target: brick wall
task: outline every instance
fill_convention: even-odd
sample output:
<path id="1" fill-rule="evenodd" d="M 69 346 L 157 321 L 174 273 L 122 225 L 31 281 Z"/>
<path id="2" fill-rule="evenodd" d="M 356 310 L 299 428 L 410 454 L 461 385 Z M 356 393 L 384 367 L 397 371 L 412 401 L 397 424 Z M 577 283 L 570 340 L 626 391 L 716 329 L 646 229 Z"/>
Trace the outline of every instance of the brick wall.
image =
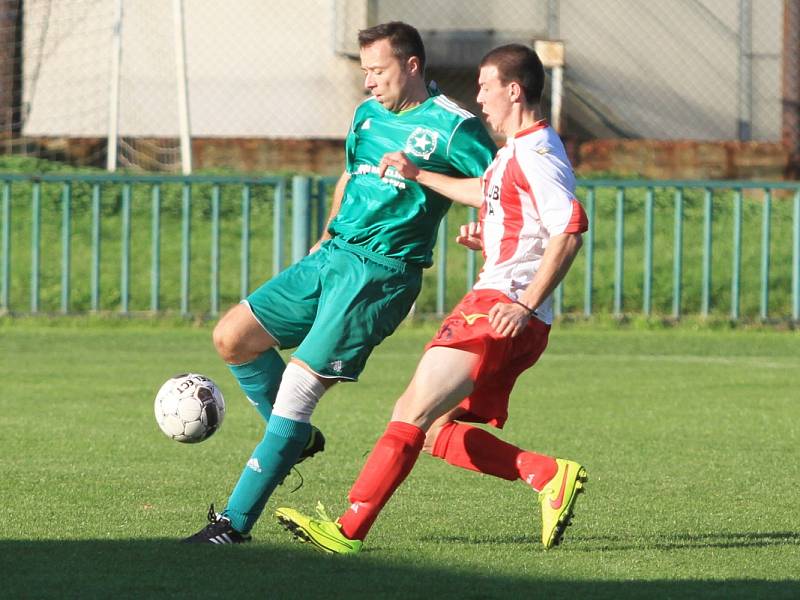
<path id="1" fill-rule="evenodd" d="M 773 180 L 796 176 L 797 165 L 791 165 L 790 154 L 780 143 L 740 142 L 732 141 L 722 142 L 637 140 L 595 140 L 577 144 L 577 155 L 572 158 L 578 174 L 587 175 L 597 172 L 608 172 L 625 176 L 639 176 L 650 179 L 768 179 Z"/>
<path id="2" fill-rule="evenodd" d="M 617 176 L 636 176 L 651 179 L 800 179 L 800 157 L 794 156 L 779 143 L 634 140 L 597 140 L 582 142 L 566 139 L 566 146 L 578 175 L 588 177 L 599 173 Z M 342 140 L 195 138 L 193 142 L 193 166 L 195 170 L 220 167 L 250 173 L 301 172 L 335 176 L 342 173 L 344 166 L 344 145 Z M 85 138 L 40 138 L 36 143 L 41 154 L 53 159 L 78 164 L 102 167 L 105 163 L 105 140 Z"/>

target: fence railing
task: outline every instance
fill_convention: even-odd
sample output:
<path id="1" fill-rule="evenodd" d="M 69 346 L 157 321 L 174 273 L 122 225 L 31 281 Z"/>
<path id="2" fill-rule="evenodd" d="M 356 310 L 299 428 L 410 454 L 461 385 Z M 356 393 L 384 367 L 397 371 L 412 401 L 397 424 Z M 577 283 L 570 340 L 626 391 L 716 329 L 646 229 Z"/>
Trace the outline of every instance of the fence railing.
<path id="1" fill-rule="evenodd" d="M 218 315 L 221 308 L 237 301 L 264 280 L 303 256 L 324 227 L 335 178 L 292 177 L 154 176 L 90 174 L 0 174 L 0 312 L 41 313 L 176 311 L 183 315 L 199 314 Z M 555 294 L 556 314 L 632 313 L 680 318 L 683 314 L 724 315 L 734 320 L 742 318 L 800 320 L 800 182 L 662 181 L 592 179 L 579 181 L 578 194 L 589 216 L 590 228 L 584 239 L 583 253 Z M 426 283 L 417 305 L 419 312 L 443 314 L 474 281 L 477 270 L 476 254 L 455 247 L 455 225 L 477 216 L 474 210 L 455 206 L 440 227 L 434 267 L 426 273 Z"/>
<path id="2" fill-rule="evenodd" d="M 715 251 L 724 250 L 730 262 L 723 270 L 727 272 L 729 316 L 735 321 L 742 315 L 743 271 L 746 265 L 750 287 L 758 287 L 758 317 L 763 320 L 773 317 L 800 319 L 800 184 L 792 182 L 684 181 L 634 181 L 588 180 L 580 183 L 585 192 L 584 200 L 590 220 L 594 222 L 599 190 L 615 190 L 614 209 L 614 267 L 613 314 L 621 314 L 623 310 L 624 258 L 628 247 L 626 231 L 626 203 L 635 191 L 641 196 L 641 246 L 643 251 L 641 274 L 641 312 L 649 317 L 653 312 L 653 298 L 655 242 L 654 229 L 657 194 L 662 201 L 672 199 L 671 220 L 667 210 L 662 210 L 661 218 L 672 225 L 672 272 L 671 317 L 678 318 L 683 314 L 686 265 L 686 254 L 689 250 L 700 259 L 700 274 L 694 278 L 695 290 L 699 285 L 699 315 L 707 317 L 723 295 L 721 285 L 712 286 L 712 273 L 721 266 L 719 260 L 713 260 Z M 592 276 L 598 227 L 593 227 L 587 235 L 584 314 L 592 313 Z M 692 210 L 696 227 L 692 245 L 685 240 L 687 210 Z M 779 201 L 780 231 L 773 233 L 774 208 Z M 771 290 L 779 295 L 777 311 L 770 311 Z M 759 256 L 757 274 L 751 260 L 746 263 L 745 256 L 752 256 L 756 251 Z M 750 250 L 746 255 L 745 240 Z"/>

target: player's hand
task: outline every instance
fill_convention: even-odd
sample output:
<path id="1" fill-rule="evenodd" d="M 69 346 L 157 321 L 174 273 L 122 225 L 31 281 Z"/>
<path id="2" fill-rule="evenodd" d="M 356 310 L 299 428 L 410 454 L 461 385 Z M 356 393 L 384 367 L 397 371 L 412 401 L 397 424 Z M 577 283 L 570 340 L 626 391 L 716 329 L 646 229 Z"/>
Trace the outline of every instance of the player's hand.
<path id="1" fill-rule="evenodd" d="M 325 231 L 318 241 L 309 249 L 308 254 L 312 254 L 319 250 L 322 244 L 328 240 L 332 238 L 329 232 Z"/>
<path id="2" fill-rule="evenodd" d="M 481 227 L 480 222 L 472 222 L 461 226 L 459 234 L 456 238 L 456 242 L 472 250 L 482 250 Z"/>
<path id="3" fill-rule="evenodd" d="M 518 304 L 511 304 L 503 302 L 497 302 L 489 311 L 488 316 L 490 324 L 497 333 L 503 337 L 515 337 L 523 331 L 530 318 L 530 313 L 523 307 Z"/>
<path id="4" fill-rule="evenodd" d="M 419 174 L 420 170 L 404 153 L 399 151 L 385 154 L 382 158 L 378 166 L 378 174 L 382 179 L 389 167 L 393 167 L 403 178 L 410 180 L 416 180 Z"/>

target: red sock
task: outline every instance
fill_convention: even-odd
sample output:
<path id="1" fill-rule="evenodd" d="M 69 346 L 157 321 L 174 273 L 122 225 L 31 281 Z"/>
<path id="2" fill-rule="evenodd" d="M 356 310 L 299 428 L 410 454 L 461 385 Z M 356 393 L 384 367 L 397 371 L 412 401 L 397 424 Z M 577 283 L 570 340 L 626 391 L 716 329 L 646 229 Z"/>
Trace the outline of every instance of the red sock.
<path id="1" fill-rule="evenodd" d="M 351 506 L 339 519 L 343 533 L 347 538 L 363 540 L 383 507 L 414 466 L 422 448 L 426 433 L 414 425 L 398 421 L 392 421 L 375 445 L 349 495 Z"/>
<path id="2" fill-rule="evenodd" d="M 443 459 L 452 465 L 510 480 L 522 479 L 539 492 L 555 475 L 557 470 L 556 460 L 551 457 L 523 450 L 501 440 L 484 430 L 454 421 L 442 427 L 437 436 L 432 455 Z"/>

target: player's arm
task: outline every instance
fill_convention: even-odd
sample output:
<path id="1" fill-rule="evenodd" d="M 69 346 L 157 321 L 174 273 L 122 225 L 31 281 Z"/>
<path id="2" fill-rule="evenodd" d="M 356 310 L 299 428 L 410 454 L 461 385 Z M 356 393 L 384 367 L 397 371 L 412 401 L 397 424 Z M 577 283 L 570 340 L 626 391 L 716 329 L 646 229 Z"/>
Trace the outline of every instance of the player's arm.
<path id="1" fill-rule="evenodd" d="M 323 242 L 331 238 L 328 228 L 333 220 L 337 215 L 340 209 L 344 193 L 345 188 L 350 177 L 349 173 L 345 171 L 336 183 L 333 194 L 332 204 L 326 224 L 320 239 L 313 245 L 309 252 L 310 253 L 316 252 Z"/>
<path id="2" fill-rule="evenodd" d="M 532 281 L 519 298 L 519 301 L 534 310 L 553 292 L 566 275 L 582 245 L 582 233 L 562 233 L 551 238 L 543 255 L 541 264 Z"/>
<path id="3" fill-rule="evenodd" d="M 483 197 L 480 178 L 456 178 L 433 172 L 424 170 L 420 170 L 417 179 L 418 183 L 432 190 L 445 196 L 455 202 L 469 206 L 480 207 L 483 201 Z"/>
<path id="4" fill-rule="evenodd" d="M 501 335 L 514 337 L 520 333 L 524 328 L 532 314 L 547 297 L 551 294 L 566 275 L 574 259 L 582 245 L 582 233 L 562 233 L 551 238 L 543 255 L 541 264 L 532 281 L 518 299 L 518 303 L 497 303 L 489 312 L 489 321 L 493 328 Z"/>
<path id="5" fill-rule="evenodd" d="M 480 178 L 457 178 L 421 169 L 402 152 L 393 152 L 384 155 L 379 164 L 379 177 L 383 177 L 388 167 L 393 167 L 402 177 L 416 182 L 458 203 L 476 207 L 480 207 L 483 201 L 483 197 Z"/>

